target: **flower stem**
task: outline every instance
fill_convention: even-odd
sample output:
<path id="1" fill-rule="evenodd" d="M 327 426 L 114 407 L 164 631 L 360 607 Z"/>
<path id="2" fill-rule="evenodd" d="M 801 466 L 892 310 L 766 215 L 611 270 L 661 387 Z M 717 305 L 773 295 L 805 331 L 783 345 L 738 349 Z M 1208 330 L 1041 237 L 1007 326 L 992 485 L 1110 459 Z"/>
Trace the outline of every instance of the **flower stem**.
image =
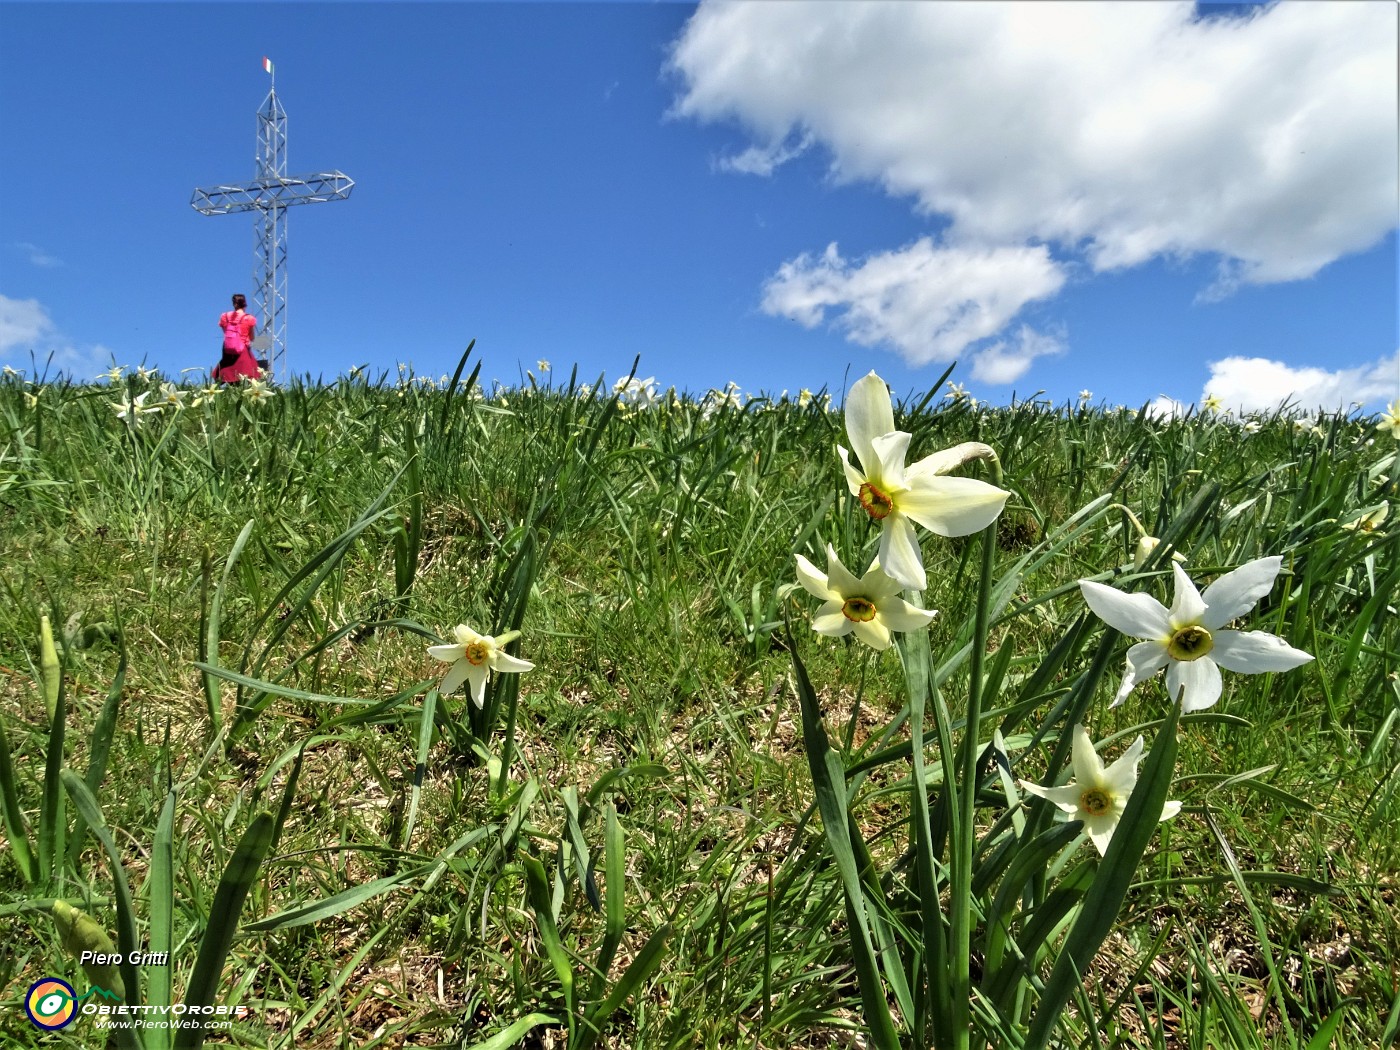
<path id="1" fill-rule="evenodd" d="M 952 978 L 953 1033 L 955 1050 L 968 1050 L 970 1042 L 972 907 L 972 873 L 976 839 L 976 810 L 980 723 L 983 700 L 983 669 L 989 632 L 990 604 L 996 548 L 997 524 L 995 520 L 983 530 L 983 554 L 978 589 L 973 642 L 970 656 L 969 687 L 957 798 L 958 811 L 951 835 L 952 868 L 950 876 L 951 936 L 950 963 Z M 1003 474 L 999 460 L 991 458 L 993 483 L 1000 486 Z"/>

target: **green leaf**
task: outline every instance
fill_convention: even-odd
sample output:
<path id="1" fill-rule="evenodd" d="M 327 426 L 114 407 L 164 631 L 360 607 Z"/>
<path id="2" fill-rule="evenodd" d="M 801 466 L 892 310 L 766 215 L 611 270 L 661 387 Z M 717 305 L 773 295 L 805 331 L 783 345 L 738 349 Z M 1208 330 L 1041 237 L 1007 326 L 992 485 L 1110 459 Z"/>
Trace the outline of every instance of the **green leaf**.
<path id="1" fill-rule="evenodd" d="M 562 1023 L 551 1016 L 540 1013 L 532 1013 L 517 1020 L 504 1030 L 485 1040 L 464 1048 L 464 1050 L 509 1050 L 518 1046 L 525 1035 L 533 1029 L 541 1025 L 556 1025 Z"/>
<path id="2" fill-rule="evenodd" d="M 225 867 L 212 903 L 196 960 L 184 997 L 188 1006 L 212 1006 L 219 989 L 224 964 L 236 933 L 244 902 L 270 847 L 276 818 L 264 810 L 253 818 Z M 177 1050 L 197 1050 L 202 1045 L 206 1030 L 202 1026 L 178 1031 L 175 1043 Z"/>

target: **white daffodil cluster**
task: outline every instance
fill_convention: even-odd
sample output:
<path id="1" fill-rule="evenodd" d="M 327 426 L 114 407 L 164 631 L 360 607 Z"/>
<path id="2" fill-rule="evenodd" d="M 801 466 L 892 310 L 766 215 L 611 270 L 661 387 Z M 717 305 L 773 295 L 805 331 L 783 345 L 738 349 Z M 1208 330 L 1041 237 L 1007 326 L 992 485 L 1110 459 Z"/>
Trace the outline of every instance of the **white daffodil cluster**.
<path id="1" fill-rule="evenodd" d="M 846 402 L 847 435 L 859 465 L 851 463 L 851 451 L 837 446 L 850 492 L 881 530 L 879 553 L 873 564 L 859 579 L 842 564 L 832 546 L 828 545 L 828 571 L 824 575 L 802 555 L 796 555 L 798 580 L 806 591 L 825 602 L 811 620 L 814 631 L 833 638 L 851 634 L 877 651 L 889 648 L 892 632 L 926 628 L 936 613 L 915 607 L 899 596 L 902 589 L 923 590 L 928 583 L 914 529 L 915 523 L 942 536 L 965 536 L 988 526 L 1000 513 L 1010 493 L 977 479 L 946 476 L 949 471 L 975 458 L 996 458 L 990 446 L 970 442 L 932 455 L 906 467 L 905 458 L 912 435 L 895 429 L 892 404 L 885 382 L 873 371 L 853 385 Z"/>
<path id="2" fill-rule="evenodd" d="M 654 377 L 639 379 L 632 377 L 618 380 L 614 385 L 613 390 L 621 405 L 629 409 L 640 410 L 653 408 L 656 404 L 658 391 Z"/>

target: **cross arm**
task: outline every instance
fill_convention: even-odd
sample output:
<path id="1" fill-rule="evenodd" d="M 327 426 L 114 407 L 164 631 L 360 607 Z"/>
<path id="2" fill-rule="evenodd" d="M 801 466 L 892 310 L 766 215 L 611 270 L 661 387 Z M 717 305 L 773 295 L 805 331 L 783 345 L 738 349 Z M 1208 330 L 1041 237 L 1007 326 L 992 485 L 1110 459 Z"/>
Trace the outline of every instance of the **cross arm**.
<path id="1" fill-rule="evenodd" d="M 249 211 L 261 211 L 301 204 L 347 199 L 354 185 L 353 180 L 339 171 L 284 178 L 272 177 L 256 179 L 249 182 L 195 189 L 190 205 L 202 214 L 215 215 Z"/>

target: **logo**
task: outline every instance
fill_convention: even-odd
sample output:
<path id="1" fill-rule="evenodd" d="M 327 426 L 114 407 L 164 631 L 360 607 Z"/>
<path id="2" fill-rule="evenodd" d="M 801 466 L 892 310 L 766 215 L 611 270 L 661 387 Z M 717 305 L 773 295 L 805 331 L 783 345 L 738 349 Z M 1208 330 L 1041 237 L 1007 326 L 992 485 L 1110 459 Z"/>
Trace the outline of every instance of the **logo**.
<path id="1" fill-rule="evenodd" d="M 25 1000 L 26 1013 L 33 1024 L 46 1031 L 56 1031 L 64 1028 L 73 1021 L 77 1013 L 77 998 L 73 987 L 65 981 L 51 977 L 44 977 L 31 986 Z"/>

